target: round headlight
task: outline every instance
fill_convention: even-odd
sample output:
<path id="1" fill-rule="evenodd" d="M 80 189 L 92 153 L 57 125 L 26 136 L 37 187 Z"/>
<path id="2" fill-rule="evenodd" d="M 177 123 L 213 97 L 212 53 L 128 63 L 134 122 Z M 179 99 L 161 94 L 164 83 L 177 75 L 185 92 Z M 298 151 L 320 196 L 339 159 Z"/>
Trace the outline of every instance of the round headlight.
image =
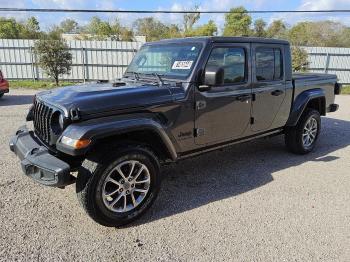
<path id="1" fill-rule="evenodd" d="M 53 113 L 51 120 L 51 128 L 54 134 L 59 135 L 61 134 L 64 128 L 64 122 L 65 120 L 63 114 L 62 114 L 58 111 L 57 111 Z"/>

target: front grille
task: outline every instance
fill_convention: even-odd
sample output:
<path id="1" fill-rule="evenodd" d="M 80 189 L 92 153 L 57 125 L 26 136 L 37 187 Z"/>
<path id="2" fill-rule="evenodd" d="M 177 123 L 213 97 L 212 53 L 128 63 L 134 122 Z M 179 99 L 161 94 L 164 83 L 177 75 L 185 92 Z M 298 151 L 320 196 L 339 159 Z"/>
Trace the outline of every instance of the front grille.
<path id="1" fill-rule="evenodd" d="M 48 144 L 50 144 L 51 134 L 51 126 L 50 126 L 53 109 L 49 107 L 43 103 L 35 99 L 33 111 L 34 119 L 33 124 L 34 122 L 34 127 L 35 133 L 40 139 Z"/>

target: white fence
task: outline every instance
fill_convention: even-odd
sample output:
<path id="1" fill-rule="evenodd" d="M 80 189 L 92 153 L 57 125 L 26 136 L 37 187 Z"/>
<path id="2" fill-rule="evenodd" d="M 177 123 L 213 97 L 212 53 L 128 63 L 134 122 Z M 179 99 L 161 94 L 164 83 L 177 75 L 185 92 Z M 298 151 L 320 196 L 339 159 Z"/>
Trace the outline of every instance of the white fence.
<path id="1" fill-rule="evenodd" d="M 130 62 L 136 51 L 140 48 L 143 43 L 139 42 L 96 41 L 85 41 L 73 40 L 66 43 L 70 46 L 70 50 L 73 56 L 73 62 L 71 74 L 63 76 L 64 79 L 82 81 L 111 79 L 121 77 L 127 66 Z M 37 65 L 35 55 L 33 51 L 34 40 L 8 39 L 0 39 L 0 67 L 7 79 L 31 79 L 35 80 L 42 79 L 48 78 Z M 350 84 L 350 48 L 303 47 L 309 54 L 310 72 L 316 72 L 337 74 L 340 83 Z"/>
<path id="2" fill-rule="evenodd" d="M 103 80 L 121 77 L 127 66 L 131 61 L 136 51 L 141 47 L 142 43 L 138 42 L 97 41 L 85 41 L 73 40 L 67 42 L 73 57 L 72 69 L 70 74 L 63 76 L 63 79 L 70 80 L 84 81 L 93 80 Z M 7 79 L 31 79 L 35 80 L 42 79 L 48 78 L 37 65 L 37 59 L 33 51 L 34 40 L 8 39 L 0 39 L 0 67 Z"/>
<path id="3" fill-rule="evenodd" d="M 338 77 L 340 83 L 346 84 L 350 84 L 350 48 L 340 48 L 318 47 L 302 47 L 307 51 L 309 55 L 308 59 L 310 64 L 309 65 L 309 72 L 325 73 L 336 74 Z"/>

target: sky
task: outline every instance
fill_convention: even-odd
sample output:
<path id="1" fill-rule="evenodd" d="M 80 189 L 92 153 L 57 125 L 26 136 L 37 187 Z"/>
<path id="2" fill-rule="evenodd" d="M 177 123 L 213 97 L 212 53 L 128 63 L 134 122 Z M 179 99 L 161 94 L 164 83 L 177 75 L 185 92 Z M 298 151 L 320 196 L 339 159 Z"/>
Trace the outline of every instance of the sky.
<path id="1" fill-rule="evenodd" d="M 314 10 L 337 9 L 350 9 L 350 0 L 197 0 L 131 0 L 0 0 L 0 7 L 40 8 L 91 9 L 150 10 L 172 10 L 176 11 L 183 10 L 191 10 L 197 5 L 200 10 L 208 10 L 213 11 L 217 10 L 224 11 L 237 6 L 243 6 L 248 10 Z M 97 14 L 67 13 L 0 13 L 0 16 L 13 17 L 20 19 L 24 19 L 30 16 L 34 16 L 38 18 L 43 30 L 48 29 L 53 25 L 58 23 L 67 18 L 75 19 L 82 25 L 86 24 L 92 16 Z M 336 21 L 340 21 L 350 26 L 350 13 L 346 14 L 266 14 L 252 15 L 254 19 L 263 18 L 267 23 L 271 23 L 274 19 L 283 19 L 287 24 L 291 25 L 304 20 L 317 20 L 328 19 Z M 182 14 L 148 14 L 144 15 L 132 14 L 106 14 L 98 13 L 97 15 L 104 19 L 111 21 L 118 17 L 121 22 L 130 26 L 134 20 L 140 17 L 153 16 L 166 23 L 170 23 L 181 24 Z M 224 15 L 214 14 L 202 14 L 199 24 L 205 23 L 210 19 L 214 20 L 221 29 L 224 24 Z"/>

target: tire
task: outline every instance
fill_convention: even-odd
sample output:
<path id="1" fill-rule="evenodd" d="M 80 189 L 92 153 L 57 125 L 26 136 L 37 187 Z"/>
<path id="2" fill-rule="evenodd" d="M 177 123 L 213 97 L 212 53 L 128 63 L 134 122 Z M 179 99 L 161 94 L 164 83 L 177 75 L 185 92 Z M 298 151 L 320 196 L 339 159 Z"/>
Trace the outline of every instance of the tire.
<path id="1" fill-rule="evenodd" d="M 318 139 L 320 133 L 321 127 L 321 119 L 320 114 L 318 111 L 311 109 L 306 109 L 300 118 L 296 126 L 287 128 L 285 134 L 285 144 L 289 151 L 296 154 L 305 154 L 310 153 L 314 149 Z M 305 128 L 313 131 L 308 133 L 310 138 L 310 140 L 307 139 L 308 137 Z M 316 124 L 316 129 L 312 127 Z M 306 144 L 305 141 L 309 141 Z M 303 140 L 304 137 L 306 140 Z"/>
<path id="2" fill-rule="evenodd" d="M 115 150 L 112 154 L 106 149 L 107 154 L 97 154 L 90 157 L 84 161 L 78 171 L 76 186 L 76 191 L 79 202 L 90 217 L 98 223 L 105 226 L 118 227 L 132 222 L 143 214 L 150 208 L 157 196 L 159 191 L 161 182 L 160 173 L 160 166 L 157 158 L 150 150 L 143 148 L 134 146 Z M 130 182 L 128 178 L 136 178 Z M 123 174 L 126 180 L 120 175 Z"/>
<path id="3" fill-rule="evenodd" d="M 0 94 L 0 98 L 2 98 L 4 94 Z"/>

